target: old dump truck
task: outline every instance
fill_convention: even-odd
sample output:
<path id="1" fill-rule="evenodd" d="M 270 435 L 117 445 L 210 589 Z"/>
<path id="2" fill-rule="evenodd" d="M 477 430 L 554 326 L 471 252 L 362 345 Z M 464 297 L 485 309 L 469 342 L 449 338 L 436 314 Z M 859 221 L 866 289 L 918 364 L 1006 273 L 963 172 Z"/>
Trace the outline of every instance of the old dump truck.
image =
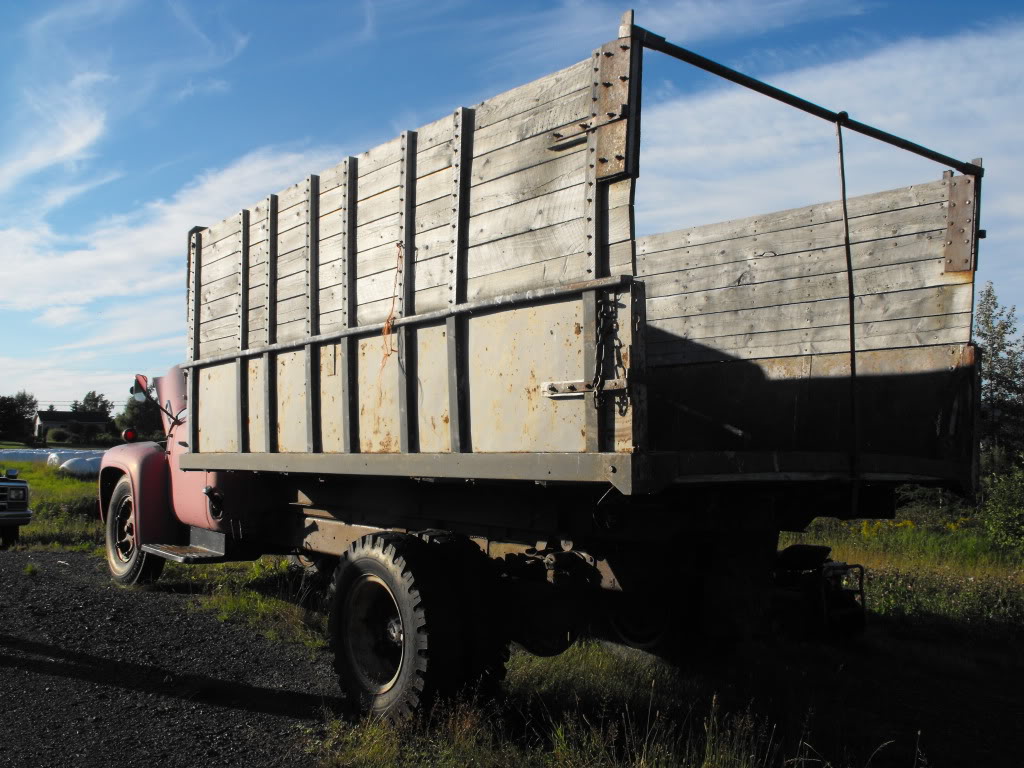
<path id="1" fill-rule="evenodd" d="M 121 585 L 157 579 L 165 560 L 200 564 L 288 554 L 331 577 L 330 633 L 336 669 L 347 699 L 361 710 L 402 716 L 467 683 L 490 685 L 501 679 L 511 639 L 538 654 L 559 654 L 584 632 L 671 656 L 702 640 L 717 644 L 779 628 L 787 615 L 826 635 L 855 630 L 862 620 L 863 593 L 856 569 L 829 560 L 827 547 L 777 549 L 780 531 L 800 530 L 815 517 L 891 517 L 895 487 L 906 482 L 969 489 L 975 478 L 978 369 L 971 327 L 981 169 L 893 136 L 724 68 L 634 25 L 627 13 L 617 37 L 575 65 L 452 114 L 322 171 L 188 236 L 188 359 L 155 382 L 168 440 L 108 450 L 99 481 L 110 571 Z M 639 175 L 641 66 L 644 49 L 659 51 L 834 123 L 838 133 L 858 131 L 953 168 L 919 185 L 745 219 L 638 237 L 634 230 L 634 186 Z"/>

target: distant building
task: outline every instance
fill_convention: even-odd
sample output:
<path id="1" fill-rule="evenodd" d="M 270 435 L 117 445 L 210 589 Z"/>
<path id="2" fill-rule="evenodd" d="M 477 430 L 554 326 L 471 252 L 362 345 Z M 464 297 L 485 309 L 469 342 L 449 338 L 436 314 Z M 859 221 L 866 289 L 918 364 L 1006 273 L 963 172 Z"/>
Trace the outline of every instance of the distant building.
<path id="1" fill-rule="evenodd" d="M 37 438 L 44 439 L 49 430 L 58 428 L 67 429 L 72 425 L 95 425 L 102 428 L 110 421 L 109 417 L 101 413 L 92 412 L 45 410 L 37 412 L 34 424 L 34 433 Z"/>

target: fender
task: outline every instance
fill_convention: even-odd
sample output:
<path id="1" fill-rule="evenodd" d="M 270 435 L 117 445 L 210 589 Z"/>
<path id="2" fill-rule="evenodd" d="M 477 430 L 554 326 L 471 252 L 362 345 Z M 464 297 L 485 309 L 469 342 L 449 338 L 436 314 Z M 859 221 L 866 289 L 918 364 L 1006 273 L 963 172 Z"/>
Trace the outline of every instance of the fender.
<path id="1" fill-rule="evenodd" d="M 110 499 L 114 488 L 122 474 L 128 477 L 131 485 L 135 508 L 137 541 L 139 545 L 179 543 L 182 536 L 181 526 L 177 522 L 169 502 L 168 483 L 169 474 L 167 456 L 163 447 L 154 442 L 143 442 L 116 446 L 106 451 L 101 462 L 99 490 L 101 519 L 105 520 Z"/>

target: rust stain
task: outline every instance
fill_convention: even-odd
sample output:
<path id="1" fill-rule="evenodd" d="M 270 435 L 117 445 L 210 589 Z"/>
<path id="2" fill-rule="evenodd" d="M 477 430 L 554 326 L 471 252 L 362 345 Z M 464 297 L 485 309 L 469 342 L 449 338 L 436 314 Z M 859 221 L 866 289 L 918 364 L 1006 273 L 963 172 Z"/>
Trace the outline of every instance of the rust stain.
<path id="1" fill-rule="evenodd" d="M 577 336 L 581 335 L 582 331 L 582 327 L 580 323 L 576 322 L 574 325 L 574 334 Z"/>
<path id="2" fill-rule="evenodd" d="M 444 413 L 441 418 L 442 418 L 443 423 L 447 425 L 450 421 L 448 413 Z"/>

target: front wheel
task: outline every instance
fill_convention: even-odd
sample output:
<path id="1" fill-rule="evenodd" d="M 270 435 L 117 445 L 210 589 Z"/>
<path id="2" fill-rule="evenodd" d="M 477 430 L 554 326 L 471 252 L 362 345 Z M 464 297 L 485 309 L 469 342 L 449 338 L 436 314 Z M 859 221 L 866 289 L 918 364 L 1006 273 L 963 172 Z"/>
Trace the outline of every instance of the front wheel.
<path id="1" fill-rule="evenodd" d="M 19 526 L 0 526 L 0 549 L 6 549 L 15 545 L 19 539 Z"/>
<path id="2" fill-rule="evenodd" d="M 153 583 L 158 579 L 163 569 L 165 561 L 161 558 L 141 550 L 138 543 L 137 528 L 137 512 L 129 479 L 126 475 L 120 479 L 114 490 L 107 510 L 105 532 L 107 562 L 113 581 L 122 586 Z"/>

